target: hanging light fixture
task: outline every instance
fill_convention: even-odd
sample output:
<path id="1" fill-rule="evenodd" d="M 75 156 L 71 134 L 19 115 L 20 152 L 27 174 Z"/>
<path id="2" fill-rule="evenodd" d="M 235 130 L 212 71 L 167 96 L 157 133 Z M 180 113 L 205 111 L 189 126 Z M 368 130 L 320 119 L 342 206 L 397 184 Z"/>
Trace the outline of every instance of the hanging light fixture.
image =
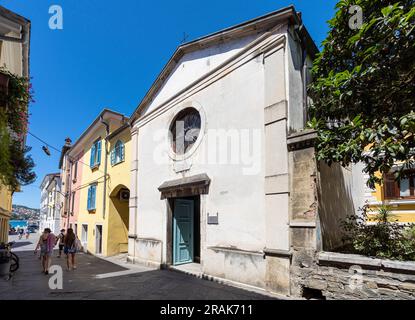
<path id="1" fill-rule="evenodd" d="M 51 154 L 47 146 L 42 146 L 42 150 L 44 151 L 46 155 L 50 156 Z"/>

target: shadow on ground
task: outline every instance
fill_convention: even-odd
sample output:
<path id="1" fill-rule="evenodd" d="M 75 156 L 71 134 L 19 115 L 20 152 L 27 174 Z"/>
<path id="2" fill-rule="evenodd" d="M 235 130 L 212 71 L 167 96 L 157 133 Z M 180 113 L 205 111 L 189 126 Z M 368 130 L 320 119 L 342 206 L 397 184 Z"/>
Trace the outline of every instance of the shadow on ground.
<path id="1" fill-rule="evenodd" d="M 66 271 L 65 258 L 53 258 L 52 265 L 60 265 L 63 270 L 63 290 L 51 290 L 48 285 L 51 275 L 46 275 L 41 272 L 40 261 L 31 251 L 18 252 L 20 260 L 20 267 L 10 281 L 0 279 L 0 299 L 10 300 L 15 299 L 23 300 L 40 299 L 87 299 L 92 300 L 105 299 L 118 300 L 122 299 L 131 300 L 150 300 L 154 299 L 161 300 L 239 300 L 272 299 L 267 296 L 210 281 L 202 280 L 192 276 L 170 270 L 156 270 L 127 275 L 101 279 L 96 279 L 95 275 L 127 270 L 122 267 L 88 254 L 78 254 L 78 268 L 74 271 Z"/>
<path id="2" fill-rule="evenodd" d="M 26 241 L 22 241 L 24 242 L 16 242 L 12 244 L 12 249 L 14 249 L 25 246 L 30 245 L 32 245 L 32 242 Z"/>

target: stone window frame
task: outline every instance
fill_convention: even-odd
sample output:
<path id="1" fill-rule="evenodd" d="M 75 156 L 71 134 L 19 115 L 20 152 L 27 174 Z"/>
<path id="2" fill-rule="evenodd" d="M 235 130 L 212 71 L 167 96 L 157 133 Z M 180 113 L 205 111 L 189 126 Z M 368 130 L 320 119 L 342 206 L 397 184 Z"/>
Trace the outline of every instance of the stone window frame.
<path id="1" fill-rule="evenodd" d="M 174 161 L 183 161 L 189 158 L 193 155 L 200 145 L 205 135 L 206 130 L 207 126 L 207 119 L 205 111 L 203 107 L 197 102 L 193 101 L 189 101 L 176 108 L 173 114 L 169 117 L 167 134 L 168 152 L 169 157 Z M 178 154 L 174 152 L 172 146 L 171 147 L 172 139 L 170 129 L 173 122 L 176 118 L 179 113 L 188 108 L 192 108 L 196 109 L 199 113 L 201 120 L 201 125 L 199 135 L 196 141 L 190 149 L 183 154 Z"/>
<path id="2" fill-rule="evenodd" d="M 118 139 L 114 145 L 114 147 L 112 148 L 110 156 L 111 160 L 111 166 L 115 166 L 125 161 L 125 146 L 124 142 L 120 139 Z M 117 158 L 118 156 L 118 160 Z"/>

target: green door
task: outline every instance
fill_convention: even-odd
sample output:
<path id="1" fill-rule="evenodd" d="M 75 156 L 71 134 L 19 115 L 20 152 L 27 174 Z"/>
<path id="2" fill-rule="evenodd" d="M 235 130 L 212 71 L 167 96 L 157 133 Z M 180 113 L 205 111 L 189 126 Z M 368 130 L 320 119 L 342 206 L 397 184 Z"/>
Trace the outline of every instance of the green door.
<path id="1" fill-rule="evenodd" d="M 176 265 L 182 264 L 189 263 L 193 262 L 193 234 L 194 228 L 193 224 L 194 214 L 194 201 L 192 200 L 177 199 L 175 201 L 173 219 L 173 264 Z"/>

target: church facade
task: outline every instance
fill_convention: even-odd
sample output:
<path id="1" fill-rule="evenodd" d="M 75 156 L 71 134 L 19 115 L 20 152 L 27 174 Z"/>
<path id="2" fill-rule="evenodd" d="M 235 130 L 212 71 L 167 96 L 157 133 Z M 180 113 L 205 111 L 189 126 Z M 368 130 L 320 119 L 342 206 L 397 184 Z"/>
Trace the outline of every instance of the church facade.
<path id="1" fill-rule="evenodd" d="M 176 268 L 288 295 L 291 291 L 290 274 L 294 247 L 319 249 L 319 223 L 316 217 L 315 172 L 312 143 L 315 134 L 306 130 L 308 100 L 306 90 L 313 58 L 318 51 L 294 7 L 289 7 L 179 46 L 131 117 L 132 132 L 131 145 L 132 152 L 128 256 L 130 261 L 158 267 Z"/>

